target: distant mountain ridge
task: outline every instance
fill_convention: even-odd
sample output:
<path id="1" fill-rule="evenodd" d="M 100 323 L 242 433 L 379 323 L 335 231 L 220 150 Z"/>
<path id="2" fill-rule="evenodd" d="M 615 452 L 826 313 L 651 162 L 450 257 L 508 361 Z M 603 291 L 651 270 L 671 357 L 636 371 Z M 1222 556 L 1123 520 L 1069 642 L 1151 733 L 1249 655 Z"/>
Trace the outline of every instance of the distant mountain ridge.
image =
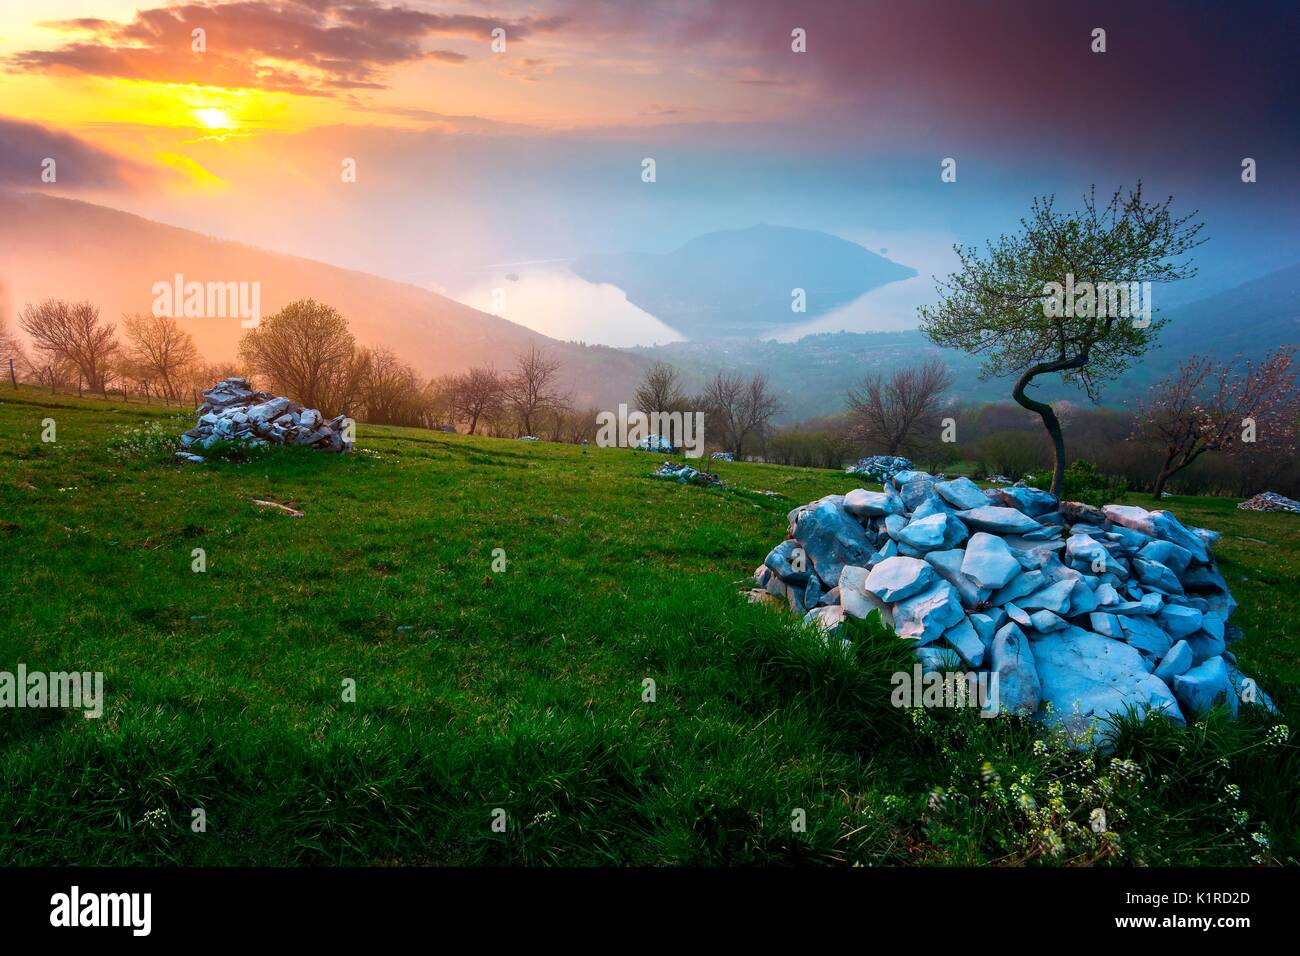
<path id="1" fill-rule="evenodd" d="M 276 253 L 166 225 L 108 207 L 40 194 L 0 190 L 0 301 L 12 331 L 16 331 L 16 314 L 24 305 L 48 297 L 91 301 L 106 318 L 119 323 L 123 314 L 148 312 L 152 307 L 154 282 L 172 282 L 175 273 L 199 282 L 260 282 L 262 315 L 267 317 L 295 298 L 313 298 L 339 309 L 360 345 L 391 347 L 403 360 L 428 376 L 462 371 L 473 365 L 492 364 L 503 370 L 512 365 L 515 356 L 535 344 L 563 360 L 563 386 L 571 391 L 576 406 L 614 407 L 629 398 L 648 360 L 619 349 L 563 342 L 415 286 L 290 255 Z M 237 318 L 179 318 L 209 362 L 233 359 L 243 331 Z"/>
<path id="2" fill-rule="evenodd" d="M 965 403 L 1009 399 L 1011 378 L 983 380 L 979 377 L 980 357 L 937 347 L 918 330 L 894 332 L 843 332 L 808 335 L 795 342 L 759 341 L 687 342 L 637 349 L 640 354 L 677 365 L 694 386 L 720 367 L 767 373 L 784 403 L 783 421 L 797 420 L 845 410 L 845 392 L 869 372 L 886 371 L 938 357 L 951 366 L 957 378 L 950 395 Z M 1115 381 L 1102 387 L 1102 405 L 1119 406 L 1130 402 L 1194 353 L 1230 362 L 1239 357 L 1256 361 L 1279 346 L 1300 343 L 1300 267 L 1298 263 L 1159 315 L 1168 321 L 1153 348 Z M 1033 392 L 1036 399 L 1088 402 L 1082 391 L 1061 384 L 1059 377 L 1045 376 Z"/>
<path id="3" fill-rule="evenodd" d="M 631 398 L 636 385 L 651 361 L 664 360 L 679 366 L 692 390 L 719 369 L 767 372 L 785 401 L 784 421 L 843 411 L 845 392 L 866 374 L 939 357 L 952 364 L 958 380 L 951 394 L 965 402 L 1009 397 L 1010 380 L 980 381 L 977 357 L 937 348 L 919 332 L 821 333 L 790 343 L 739 337 L 625 350 L 563 342 L 409 284 L 209 237 L 87 202 L 0 190 L 0 307 L 14 332 L 19 309 L 46 296 L 91 301 L 110 319 L 151 309 L 153 282 L 171 280 L 177 271 L 197 281 L 261 281 L 263 316 L 296 298 L 313 297 L 340 309 L 360 344 L 390 347 L 426 376 L 462 371 L 475 364 L 511 365 L 515 355 L 534 344 L 547 349 L 563 361 L 563 383 L 578 407 L 614 408 Z M 1103 403 L 1116 406 L 1130 400 L 1192 353 L 1229 361 L 1239 354 L 1257 360 L 1277 346 L 1300 342 L 1300 264 L 1295 264 L 1160 314 L 1169 321 L 1155 348 L 1103 392 Z M 234 357 L 241 332 L 238 319 L 186 319 L 182 321 L 210 362 Z M 1086 401 L 1081 392 L 1047 381 L 1036 393 L 1050 400 Z"/>
<path id="4" fill-rule="evenodd" d="M 624 291 L 629 301 L 691 339 L 738 338 L 756 336 L 800 324 L 847 303 L 880 286 L 917 275 L 916 271 L 873 253 L 859 245 L 823 232 L 770 225 L 707 233 L 666 254 L 629 253 L 586 257 L 573 262 L 572 270 L 587 281 L 613 284 Z M 806 311 L 801 313 L 791 310 L 795 289 L 804 290 Z"/>
<path id="5" fill-rule="evenodd" d="M 1300 342 L 1300 263 L 1275 271 L 1162 314 L 1169 322 L 1160 339 L 1162 350 L 1169 356 L 1185 357 L 1195 353 L 1209 353 L 1223 361 L 1239 353 L 1254 360 L 1280 345 Z"/>

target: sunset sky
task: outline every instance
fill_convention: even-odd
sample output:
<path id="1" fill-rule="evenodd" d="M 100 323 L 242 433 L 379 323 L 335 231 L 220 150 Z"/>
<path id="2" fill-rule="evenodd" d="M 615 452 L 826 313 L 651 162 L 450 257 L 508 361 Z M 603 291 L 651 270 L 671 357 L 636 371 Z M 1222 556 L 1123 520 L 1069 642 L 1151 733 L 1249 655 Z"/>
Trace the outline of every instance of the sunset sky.
<path id="1" fill-rule="evenodd" d="M 666 251 L 702 232 L 765 222 L 826 230 L 875 248 L 888 247 L 921 271 L 944 264 L 947 246 L 1013 227 L 1035 193 L 1053 191 L 1073 200 L 1094 182 L 1104 192 L 1139 179 L 1204 211 L 1221 271 L 1263 268 L 1294 262 L 1298 200 L 1295 45 L 1300 26 L 1295 4 L 1194 2 L 1110 3 L 695 0 L 389 3 L 385 0 L 247 0 L 176 4 L 160 0 L 10 0 L 0 7 L 0 185 L 79 197 L 205 232 L 446 289 L 495 264 L 629 250 Z M 1242 189 L 1241 158 L 1257 159 L 1260 182 Z M 58 156 L 58 184 L 40 183 L 40 161 Z M 940 184 L 939 163 L 957 158 L 958 183 Z M 338 170 L 346 157 L 358 163 L 357 183 L 343 184 Z M 656 158 L 658 183 L 640 182 L 642 158 Z M 795 27 L 807 32 L 807 53 L 790 50 Z M 1107 30 L 1105 54 L 1090 49 L 1096 27 Z M 205 30 L 206 52 L 192 52 L 192 30 Z M 505 52 L 491 49 L 495 28 L 505 29 Z"/>

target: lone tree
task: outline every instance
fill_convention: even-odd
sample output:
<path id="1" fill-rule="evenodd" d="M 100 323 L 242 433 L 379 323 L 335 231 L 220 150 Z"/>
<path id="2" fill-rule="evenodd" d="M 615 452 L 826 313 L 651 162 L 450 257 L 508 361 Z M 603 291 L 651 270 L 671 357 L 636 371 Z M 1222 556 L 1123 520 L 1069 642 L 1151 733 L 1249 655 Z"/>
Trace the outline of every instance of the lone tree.
<path id="1" fill-rule="evenodd" d="M 683 411 L 689 400 L 681 389 L 677 370 L 670 364 L 660 361 L 653 364 L 646 372 L 635 393 L 635 399 L 639 410 L 649 415 L 662 412 Z"/>
<path id="2" fill-rule="evenodd" d="M 468 421 L 470 435 L 476 434 L 481 418 L 485 421 L 491 420 L 500 410 L 505 398 L 505 383 L 492 365 L 471 368 L 468 372 L 456 377 L 453 382 L 453 405 L 455 414 Z"/>
<path id="3" fill-rule="evenodd" d="M 859 386 L 849 390 L 848 399 L 855 437 L 869 446 L 872 452 L 895 455 L 902 451 L 913 452 L 936 441 L 940 422 L 939 399 L 953 384 L 953 374 L 941 360 L 933 359 L 919 366 L 897 369 L 888 378 L 879 373 L 867 375 Z"/>
<path id="4" fill-rule="evenodd" d="M 1284 460 L 1294 454 L 1296 422 L 1300 409 L 1300 393 L 1296 389 L 1295 346 L 1285 346 L 1268 355 L 1259 365 L 1247 361 L 1244 370 L 1236 372 L 1227 364 L 1204 356 L 1195 356 L 1183 362 L 1175 373 L 1151 388 L 1148 401 L 1138 403 L 1137 434 L 1160 445 L 1163 456 L 1152 492 L 1158 500 L 1168 480 L 1208 452 L 1226 451 L 1244 454 L 1256 449 Z"/>
<path id="5" fill-rule="evenodd" d="M 740 374 L 718 371 L 713 379 L 708 382 L 698 402 L 705 410 L 706 422 L 721 422 L 724 432 L 724 447 L 738 458 L 742 457 L 745 444 L 750 437 L 761 437 L 769 427 L 771 419 L 782 410 L 781 402 L 771 390 L 766 375 L 756 374 L 747 379 Z"/>
<path id="6" fill-rule="evenodd" d="M 306 299 L 292 302 L 245 334 L 240 343 L 240 355 L 253 372 L 278 393 L 286 395 L 307 407 L 317 408 L 328 417 L 350 410 L 357 399 L 368 368 L 369 353 L 357 348 L 344 317 L 328 305 Z"/>
<path id="7" fill-rule="evenodd" d="M 1059 419 L 1050 404 L 1027 395 L 1038 377 L 1060 372 L 1063 381 L 1081 388 L 1095 403 L 1102 383 L 1115 377 L 1150 347 L 1164 322 L 1151 316 L 1148 283 L 1164 283 L 1196 275 L 1189 261 L 1175 261 L 1200 243 L 1201 223 L 1192 222 L 1195 212 L 1178 218 L 1171 210 L 1172 196 L 1161 203 L 1145 201 L 1140 181 L 1132 191 L 1117 190 L 1109 202 L 1099 206 L 1094 189 L 1085 196 L 1082 210 L 1065 213 L 1055 210 L 1053 196 L 1034 199 L 1029 217 L 1020 221 L 1021 231 L 990 242 L 985 256 L 956 245 L 961 268 L 939 283 L 940 303 L 919 309 L 921 328 L 935 344 L 985 356 L 981 377 L 1018 375 L 1011 394 L 1018 404 L 1039 415 L 1051 439 L 1054 453 L 1053 494 L 1061 494 L 1067 457 Z M 1132 291 L 1143 292 L 1147 306 L 1133 316 Z"/>
<path id="8" fill-rule="evenodd" d="M 140 381 L 160 383 L 165 399 L 174 401 L 181 397 L 186 370 L 198 363 L 199 354 L 191 336 L 181 328 L 173 317 L 150 315 L 126 315 L 123 322 L 127 340 L 126 358 L 129 366 L 136 370 L 134 376 Z"/>
<path id="9" fill-rule="evenodd" d="M 530 346 L 528 351 L 517 356 L 515 370 L 506 378 L 505 391 L 506 402 L 515 416 L 525 435 L 532 435 L 546 413 L 567 407 L 569 403 L 568 396 L 560 391 L 558 382 L 562 364 L 559 359 L 550 356 L 535 346 Z"/>

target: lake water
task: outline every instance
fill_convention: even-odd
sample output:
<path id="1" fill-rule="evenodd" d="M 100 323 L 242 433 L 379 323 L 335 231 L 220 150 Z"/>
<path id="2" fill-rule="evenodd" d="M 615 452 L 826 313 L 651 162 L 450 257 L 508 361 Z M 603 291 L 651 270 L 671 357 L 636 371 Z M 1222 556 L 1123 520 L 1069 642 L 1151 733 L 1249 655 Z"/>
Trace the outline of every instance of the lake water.
<path id="1" fill-rule="evenodd" d="M 653 316 L 628 302 L 623 292 L 612 285 L 591 283 L 571 273 L 563 263 L 512 267 L 509 272 L 487 274 L 461 289 L 449 289 L 446 294 L 468 306 L 502 317 L 557 339 L 621 347 L 661 344 L 684 340 L 683 336 Z"/>
<path id="2" fill-rule="evenodd" d="M 459 287 L 439 291 L 467 305 L 502 317 L 552 337 L 618 347 L 647 346 L 685 340 L 684 336 L 628 301 L 622 290 L 609 284 L 592 283 L 572 273 L 563 259 L 539 263 L 517 264 L 484 271 Z M 947 272 L 952 260 L 935 236 L 915 243 L 902 261 L 916 263 L 921 275 L 872 290 L 852 302 L 810 320 L 798 322 L 762 337 L 782 341 L 794 341 L 808 334 L 839 331 L 860 332 L 905 330 L 917 327 L 917 306 L 935 300 L 934 273 Z"/>

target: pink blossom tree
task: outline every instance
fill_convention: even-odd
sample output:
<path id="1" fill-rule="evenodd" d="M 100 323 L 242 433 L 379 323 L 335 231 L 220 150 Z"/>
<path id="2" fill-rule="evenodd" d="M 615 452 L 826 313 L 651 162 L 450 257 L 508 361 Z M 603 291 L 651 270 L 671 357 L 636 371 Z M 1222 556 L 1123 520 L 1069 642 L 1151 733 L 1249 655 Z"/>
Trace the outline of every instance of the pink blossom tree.
<path id="1" fill-rule="evenodd" d="M 1296 388 L 1295 347 L 1285 346 L 1268 355 L 1260 364 L 1247 361 L 1241 371 L 1207 356 L 1193 356 L 1182 363 L 1177 371 L 1151 388 L 1148 399 L 1137 403 L 1137 435 L 1163 447 L 1163 456 L 1152 493 L 1159 499 L 1169 479 L 1208 452 L 1223 452 L 1244 456 L 1291 456 L 1296 449 L 1296 421 L 1300 411 L 1300 393 Z"/>

